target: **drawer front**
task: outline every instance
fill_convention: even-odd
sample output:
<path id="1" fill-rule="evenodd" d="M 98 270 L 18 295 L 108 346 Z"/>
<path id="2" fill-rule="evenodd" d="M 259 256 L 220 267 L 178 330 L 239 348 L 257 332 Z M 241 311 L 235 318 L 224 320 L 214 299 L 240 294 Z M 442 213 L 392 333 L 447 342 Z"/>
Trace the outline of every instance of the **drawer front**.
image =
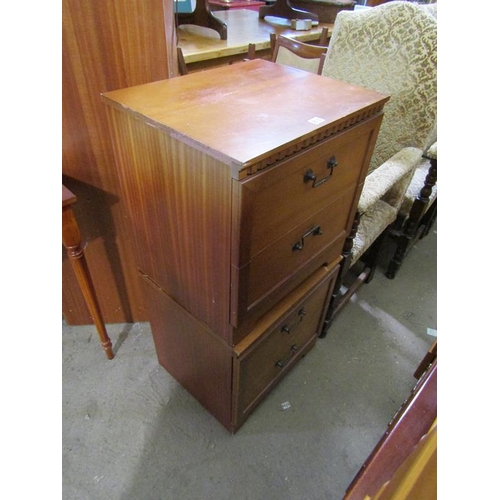
<path id="1" fill-rule="evenodd" d="M 235 361 L 235 413 L 238 426 L 264 396 L 300 358 L 314 343 L 320 330 L 333 285 L 339 269 L 338 265 L 325 272 L 325 267 L 314 276 L 294 293 L 299 297 L 291 309 L 277 318 L 270 328 L 265 332 L 242 353 Z M 306 286 L 310 287 L 304 293 Z M 273 315 L 271 311 L 267 316 Z M 321 278 L 318 282 L 318 274 Z M 312 280 L 314 285 L 310 286 Z"/>
<path id="2" fill-rule="evenodd" d="M 331 264 L 340 257 L 344 242 L 347 234 L 349 218 L 352 209 L 354 190 L 346 192 L 319 212 L 302 222 L 288 233 L 258 254 L 252 257 L 251 261 L 240 269 L 232 268 L 231 273 L 232 296 L 231 301 L 231 323 L 235 328 L 232 339 L 237 342 L 244 336 L 254 320 L 270 309 L 289 292 L 298 285 L 308 276 L 324 265 Z"/>
<path id="3" fill-rule="evenodd" d="M 250 307 L 263 300 L 277 287 L 281 286 L 286 279 L 293 279 L 294 272 L 327 248 L 333 241 L 338 241 L 338 245 L 331 249 L 327 263 L 331 263 L 340 253 L 346 234 L 346 226 L 352 202 L 353 190 L 351 190 L 302 223 L 258 254 L 252 257 L 249 266 L 247 282 L 247 301 Z"/>
<path id="4" fill-rule="evenodd" d="M 363 180 L 370 154 L 371 139 L 377 122 L 370 120 L 330 139 L 243 182 L 236 183 L 234 187 L 239 208 L 240 227 L 235 235 L 238 251 L 233 254 L 233 266 L 241 267 L 250 261 L 252 257 L 292 230 L 298 223 L 307 219 L 337 198 L 350 191 Z"/>

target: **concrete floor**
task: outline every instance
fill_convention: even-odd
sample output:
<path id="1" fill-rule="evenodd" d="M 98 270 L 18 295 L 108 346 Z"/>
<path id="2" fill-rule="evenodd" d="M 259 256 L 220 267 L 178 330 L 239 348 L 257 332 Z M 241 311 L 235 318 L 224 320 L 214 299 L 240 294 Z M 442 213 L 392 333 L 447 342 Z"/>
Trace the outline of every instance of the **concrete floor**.
<path id="1" fill-rule="evenodd" d="M 436 230 L 431 230 L 430 234 L 413 248 L 395 280 L 386 279 L 381 268 L 370 285 L 364 285 L 335 319 L 327 337 L 319 340 L 314 348 L 267 397 L 233 437 L 158 364 L 148 323 L 107 325 L 117 355 L 113 361 L 106 360 L 93 326 L 75 327 L 62 324 L 63 353 L 62 380 L 63 425 L 62 430 L 63 452 L 62 470 L 64 499 L 116 500 L 341 500 L 346 489 L 414 385 L 413 371 L 435 339 L 426 329 L 437 328 Z M 291 404 L 287 410 L 281 409 L 284 402 Z"/>

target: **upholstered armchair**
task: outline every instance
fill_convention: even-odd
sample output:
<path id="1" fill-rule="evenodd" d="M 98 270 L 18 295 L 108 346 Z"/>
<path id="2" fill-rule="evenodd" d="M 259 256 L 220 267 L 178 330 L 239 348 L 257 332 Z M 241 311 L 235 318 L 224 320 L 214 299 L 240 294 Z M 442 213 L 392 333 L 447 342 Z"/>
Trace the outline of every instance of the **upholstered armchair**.
<path id="1" fill-rule="evenodd" d="M 376 267 L 379 251 L 386 235 L 395 221 L 402 205 L 405 194 L 425 152 L 436 141 L 437 97 L 437 19 L 421 6 L 409 2 L 393 1 L 368 9 L 340 12 L 337 16 L 322 71 L 322 75 L 372 89 L 392 96 L 385 106 L 383 120 L 358 205 L 358 211 L 351 232 L 344 245 L 342 268 L 336 283 L 322 334 L 324 336 L 334 315 L 348 300 L 361 284 L 371 281 Z M 359 268 L 355 281 L 348 285 L 347 275 L 349 270 L 354 271 Z"/>
<path id="2" fill-rule="evenodd" d="M 408 252 L 416 241 L 426 236 L 432 227 L 437 215 L 437 141 L 426 150 L 416 170 L 405 194 L 396 220 L 391 229 L 390 235 L 396 242 L 397 246 L 386 272 L 386 277 L 394 279 Z M 419 5 L 423 10 L 431 15 L 437 20 L 437 3 Z"/>

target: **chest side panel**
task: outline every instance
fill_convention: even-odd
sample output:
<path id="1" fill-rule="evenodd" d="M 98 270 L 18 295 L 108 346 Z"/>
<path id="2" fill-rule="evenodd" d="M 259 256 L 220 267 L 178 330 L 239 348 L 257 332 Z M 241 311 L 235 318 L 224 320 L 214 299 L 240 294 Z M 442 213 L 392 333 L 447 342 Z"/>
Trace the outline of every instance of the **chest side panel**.
<path id="1" fill-rule="evenodd" d="M 227 334 L 229 291 L 231 205 L 231 183 L 229 167 L 200 150 L 193 148 L 162 130 L 150 126 L 132 116 L 110 108 L 108 112 L 116 135 L 115 148 L 119 166 L 121 184 L 134 230 L 136 263 L 142 274 L 146 275 L 180 305 L 190 311 L 193 316 L 207 325 L 223 337 Z"/>

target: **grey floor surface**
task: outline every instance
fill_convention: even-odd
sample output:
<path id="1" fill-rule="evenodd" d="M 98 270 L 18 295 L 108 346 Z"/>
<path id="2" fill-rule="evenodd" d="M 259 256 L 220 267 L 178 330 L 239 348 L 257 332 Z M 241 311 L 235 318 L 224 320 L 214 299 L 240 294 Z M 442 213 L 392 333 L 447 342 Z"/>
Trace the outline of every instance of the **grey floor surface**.
<path id="1" fill-rule="evenodd" d="M 395 280 L 387 280 L 380 268 L 373 282 L 362 286 L 334 321 L 327 337 L 319 340 L 314 348 L 267 397 L 235 435 L 231 435 L 158 364 L 148 323 L 107 325 L 115 348 L 116 358 L 109 362 L 101 349 L 93 326 L 70 326 L 62 324 L 62 483 L 64 499 L 115 500 L 341 500 L 352 479 L 415 384 L 413 371 L 435 339 L 427 329 L 437 329 L 437 231 L 432 231 L 413 248 Z"/>

